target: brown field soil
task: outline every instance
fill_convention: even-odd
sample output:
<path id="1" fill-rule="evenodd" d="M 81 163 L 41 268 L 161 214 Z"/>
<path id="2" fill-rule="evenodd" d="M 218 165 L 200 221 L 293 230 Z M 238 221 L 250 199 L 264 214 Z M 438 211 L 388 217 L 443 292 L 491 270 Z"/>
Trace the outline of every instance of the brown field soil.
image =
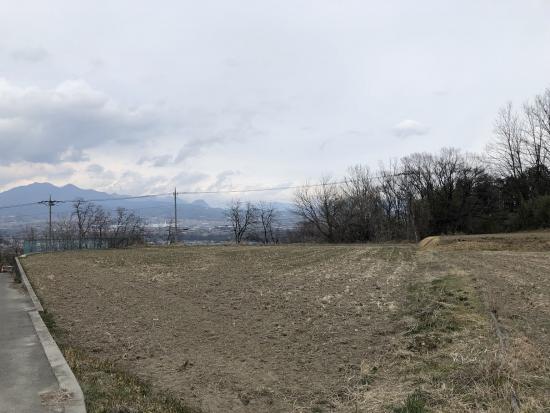
<path id="1" fill-rule="evenodd" d="M 550 411 L 550 253 L 539 251 L 448 249 L 443 245 L 419 250 L 415 246 L 313 245 L 272 246 L 143 248 L 122 250 L 71 252 L 28 256 L 23 263 L 39 296 L 66 341 L 66 347 L 135 375 L 151 384 L 156 392 L 170 394 L 205 412 L 463 412 Z M 86 394 L 90 375 L 79 377 Z M 89 412 L 114 412 L 89 405 Z"/>

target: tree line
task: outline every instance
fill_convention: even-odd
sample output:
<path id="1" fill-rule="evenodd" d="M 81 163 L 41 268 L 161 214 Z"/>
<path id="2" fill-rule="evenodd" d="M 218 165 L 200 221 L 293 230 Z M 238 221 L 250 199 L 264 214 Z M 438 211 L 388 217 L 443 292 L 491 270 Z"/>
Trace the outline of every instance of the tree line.
<path id="1" fill-rule="evenodd" d="M 239 244 L 245 239 L 251 241 L 261 242 L 265 244 L 279 243 L 279 232 L 276 227 L 278 223 L 279 213 L 272 203 L 260 202 L 256 204 L 251 202 L 244 202 L 240 200 L 232 200 L 225 212 L 225 215 L 231 229 L 235 243 Z"/>
<path id="2" fill-rule="evenodd" d="M 495 120 L 493 140 L 483 154 L 468 154 L 452 148 L 444 148 L 438 154 L 415 153 L 383 166 L 375 173 L 362 166 L 351 167 L 342 185 L 326 177 L 317 187 L 306 186 L 296 191 L 294 199 L 295 211 L 301 220 L 295 235 L 302 240 L 323 240 L 329 242 L 354 242 L 400 240 L 418 240 L 425 236 L 437 234 L 502 232 L 550 227 L 550 88 L 536 96 L 516 111 L 511 103 L 503 107 Z"/>
<path id="3" fill-rule="evenodd" d="M 26 239 L 31 242 L 38 240 L 53 241 L 62 248 L 65 244 L 67 248 L 76 243 L 78 248 L 87 248 L 89 242 L 107 246 L 113 248 L 143 243 L 146 224 L 143 218 L 124 208 L 117 208 L 113 213 L 94 203 L 81 200 L 76 200 L 72 205 L 72 210 L 71 214 L 52 223 L 51 235 L 49 227 L 43 228 L 42 233 L 38 233 L 32 226 L 27 229 Z"/>

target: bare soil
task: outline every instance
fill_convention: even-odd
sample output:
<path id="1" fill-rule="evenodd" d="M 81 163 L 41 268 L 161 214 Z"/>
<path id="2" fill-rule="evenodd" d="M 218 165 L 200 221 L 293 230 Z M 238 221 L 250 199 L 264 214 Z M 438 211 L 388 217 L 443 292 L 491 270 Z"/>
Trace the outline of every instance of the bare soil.
<path id="1" fill-rule="evenodd" d="M 546 252 L 418 249 L 413 246 L 295 246 L 265 247 L 183 247 L 71 252 L 28 256 L 23 262 L 36 291 L 71 345 L 94 357 L 112 363 L 150 382 L 156 390 L 172 394 L 204 412 L 300 412 L 515 411 L 514 402 L 524 411 L 550 411 L 550 335 L 550 254 Z"/>

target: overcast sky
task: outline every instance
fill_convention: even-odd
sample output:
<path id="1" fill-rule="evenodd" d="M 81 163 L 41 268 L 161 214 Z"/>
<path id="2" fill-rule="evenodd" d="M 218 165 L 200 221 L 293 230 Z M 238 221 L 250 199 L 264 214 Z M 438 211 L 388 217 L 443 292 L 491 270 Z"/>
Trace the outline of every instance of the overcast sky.
<path id="1" fill-rule="evenodd" d="M 126 194 L 161 193 L 176 185 L 182 190 L 258 187 L 298 184 L 329 174 L 339 178 L 353 164 L 377 165 L 412 152 L 436 151 L 447 145 L 480 152 L 491 137 L 493 120 L 499 107 L 510 100 L 519 104 L 550 86 L 550 0 L 373 1 L 317 0 L 88 1 L 0 1 L 0 190 L 40 180 Z"/>

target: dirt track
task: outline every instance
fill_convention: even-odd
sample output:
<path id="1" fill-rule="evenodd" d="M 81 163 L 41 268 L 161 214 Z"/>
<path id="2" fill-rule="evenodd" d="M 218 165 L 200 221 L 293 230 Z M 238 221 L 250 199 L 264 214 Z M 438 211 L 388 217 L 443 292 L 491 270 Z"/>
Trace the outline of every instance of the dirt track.
<path id="1" fill-rule="evenodd" d="M 506 411 L 511 405 L 503 392 L 509 381 L 495 387 L 475 378 L 472 369 L 492 362 L 499 345 L 490 323 L 489 308 L 498 305 L 498 318 L 505 327 L 512 347 L 521 344 L 539 357 L 538 365 L 515 364 L 528 372 L 514 371 L 518 394 L 537 411 L 548 405 L 542 398 L 549 382 L 532 378 L 548 373 L 549 308 L 548 303 L 550 261 L 548 254 L 539 252 L 489 252 L 417 251 L 413 246 L 281 246 L 277 247 L 238 247 L 145 248 L 132 250 L 68 253 L 27 257 L 24 263 L 41 298 L 74 345 L 101 358 L 109 359 L 151 381 L 157 389 L 167 389 L 206 412 L 371 411 L 391 411 L 419 388 L 426 394 L 425 402 L 437 411 Z M 488 359 L 471 361 L 472 353 Z"/>

